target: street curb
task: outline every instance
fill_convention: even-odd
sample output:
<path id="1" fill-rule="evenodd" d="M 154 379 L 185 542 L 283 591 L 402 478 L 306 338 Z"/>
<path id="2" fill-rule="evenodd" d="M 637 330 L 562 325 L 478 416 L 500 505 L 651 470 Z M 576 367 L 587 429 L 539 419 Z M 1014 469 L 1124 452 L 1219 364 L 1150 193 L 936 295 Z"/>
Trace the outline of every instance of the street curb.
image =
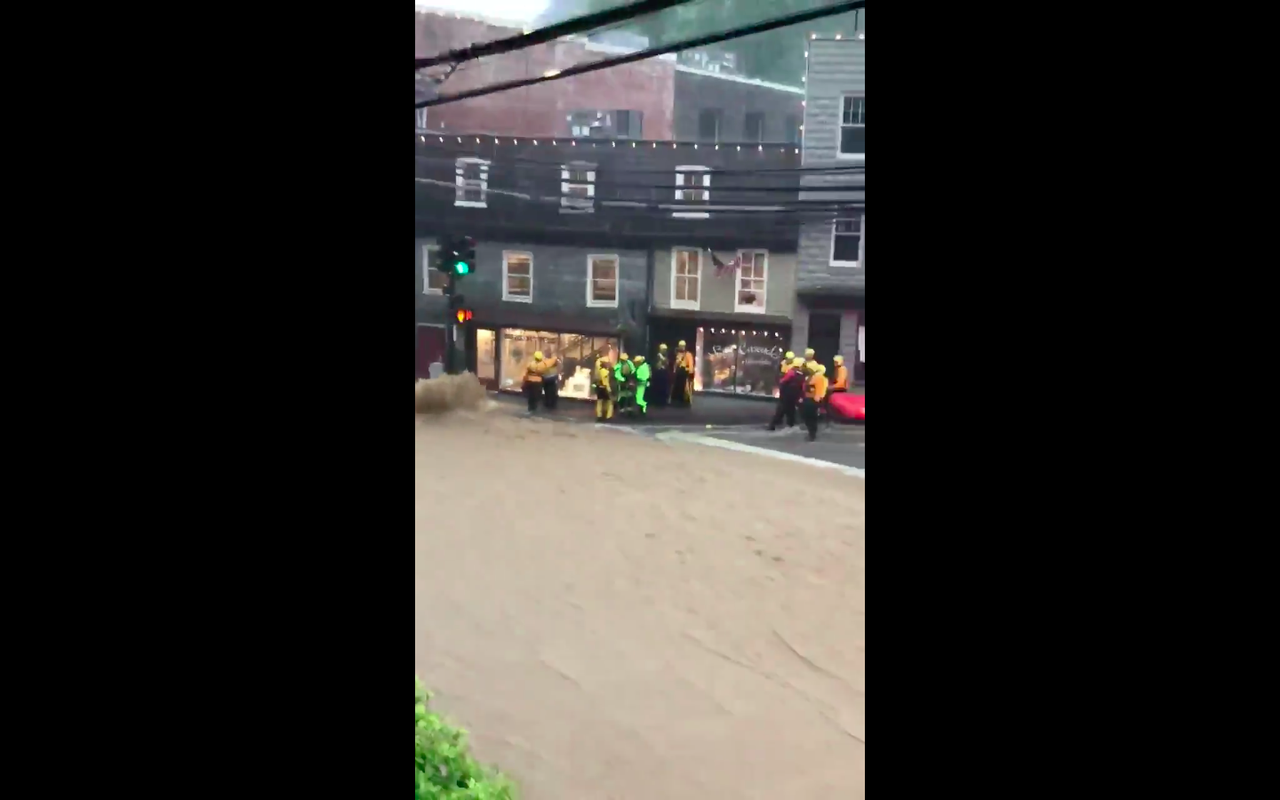
<path id="1" fill-rule="evenodd" d="M 735 442 L 723 440 L 701 435 L 684 433 L 677 431 L 657 433 L 655 438 L 660 441 L 680 441 L 759 455 L 776 459 L 834 470 L 850 476 L 865 480 L 865 470 L 828 461 L 776 451 Z"/>

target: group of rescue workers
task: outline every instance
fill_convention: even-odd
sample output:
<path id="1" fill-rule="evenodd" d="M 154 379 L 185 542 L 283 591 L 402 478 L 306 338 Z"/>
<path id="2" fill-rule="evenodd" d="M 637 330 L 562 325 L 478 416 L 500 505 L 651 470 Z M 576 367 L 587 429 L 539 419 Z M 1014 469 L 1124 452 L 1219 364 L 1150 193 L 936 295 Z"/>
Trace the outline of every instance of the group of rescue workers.
<path id="1" fill-rule="evenodd" d="M 614 364 L 600 356 L 594 361 L 593 382 L 596 399 L 596 421 L 601 422 L 613 419 L 615 412 L 646 417 L 650 404 L 692 407 L 695 361 L 683 339 L 677 344 L 674 356 L 669 358 L 667 344 L 660 344 L 655 364 L 651 367 L 642 354 L 633 358 L 623 351 Z M 801 358 L 789 350 L 784 356 L 778 388 L 778 399 L 769 430 L 775 430 L 785 420 L 788 427 L 796 426 L 797 410 L 808 431 L 809 441 L 816 439 L 819 415 L 828 409 L 830 394 L 847 391 L 849 374 L 841 355 L 833 357 L 834 376 L 828 377 L 825 366 L 817 362 L 815 351 L 810 347 Z M 526 367 L 522 385 L 530 413 L 536 412 L 540 397 L 548 410 L 555 410 L 558 397 L 558 359 L 536 351 Z"/>
<path id="2" fill-rule="evenodd" d="M 692 403 L 694 372 L 693 354 L 687 350 L 686 341 L 680 340 L 673 358 L 669 358 L 667 344 L 659 345 L 656 363 L 651 367 L 642 354 L 633 358 L 623 351 L 612 365 L 604 356 L 595 359 L 593 372 L 597 422 L 613 419 L 615 411 L 633 415 L 646 416 L 650 403 L 660 406 L 673 405 L 689 407 Z M 554 409 L 558 393 L 558 360 L 554 357 L 547 358 L 538 350 L 526 366 L 522 387 L 527 399 L 529 413 L 536 411 L 539 398 L 544 398 L 547 409 Z"/>
<path id="3" fill-rule="evenodd" d="M 820 412 L 830 415 L 829 403 L 832 393 L 848 391 L 849 374 L 842 355 L 833 356 L 834 375 L 829 379 L 825 365 L 818 363 L 813 348 L 805 349 L 804 357 L 796 357 L 793 351 L 786 352 L 782 363 L 777 402 L 774 415 L 767 429 L 775 431 L 785 418 L 787 427 L 795 427 L 798 409 L 808 431 L 808 439 L 813 442 L 816 438 Z"/>

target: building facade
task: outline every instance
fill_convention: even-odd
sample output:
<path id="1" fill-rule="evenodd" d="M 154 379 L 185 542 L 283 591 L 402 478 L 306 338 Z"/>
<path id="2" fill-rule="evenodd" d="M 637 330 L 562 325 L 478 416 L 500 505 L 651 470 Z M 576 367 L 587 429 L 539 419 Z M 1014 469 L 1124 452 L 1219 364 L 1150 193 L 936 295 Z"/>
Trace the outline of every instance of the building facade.
<path id="1" fill-rule="evenodd" d="M 702 144 L 600 138 L 534 139 L 438 134 L 416 137 L 415 251 L 419 372 L 448 313 L 444 274 L 432 268 L 440 235 L 464 235 L 476 238 L 476 266 L 457 286 L 475 317 L 461 332 L 467 366 L 491 389 L 518 390 L 524 364 L 536 349 L 562 358 L 563 396 L 589 398 L 593 359 L 626 353 L 656 355 L 657 344 L 686 340 L 699 362 L 696 389 L 771 393 L 778 359 L 789 344 L 796 258 L 797 224 L 770 211 L 797 200 L 799 149 L 786 143 Z"/>
<path id="2" fill-rule="evenodd" d="M 803 144 L 803 165 L 806 171 L 801 181 L 800 199 L 847 203 L 849 210 L 837 212 L 832 219 L 810 220 L 801 225 L 798 249 L 793 337 L 796 347 L 814 347 L 821 362 L 830 364 L 831 355 L 842 354 L 855 382 L 865 383 L 865 41 L 860 38 L 809 41 L 807 68 Z"/>
<path id="3" fill-rule="evenodd" d="M 560 80 L 415 111 L 417 133 L 479 132 L 498 136 L 608 138 L 721 143 L 799 143 L 804 89 L 737 76 L 731 55 L 703 49 L 675 55 L 670 54 Z M 446 94 L 508 81 L 535 77 L 589 61 L 635 52 L 648 46 L 645 38 L 609 30 L 583 37 L 566 37 L 519 51 L 469 62 L 437 87 L 426 73 L 418 73 L 418 101 L 438 92 Z M 519 34 L 521 30 L 455 14 L 420 11 L 415 13 L 415 56 L 422 57 Z M 444 74 L 444 67 L 430 70 L 432 77 Z"/>

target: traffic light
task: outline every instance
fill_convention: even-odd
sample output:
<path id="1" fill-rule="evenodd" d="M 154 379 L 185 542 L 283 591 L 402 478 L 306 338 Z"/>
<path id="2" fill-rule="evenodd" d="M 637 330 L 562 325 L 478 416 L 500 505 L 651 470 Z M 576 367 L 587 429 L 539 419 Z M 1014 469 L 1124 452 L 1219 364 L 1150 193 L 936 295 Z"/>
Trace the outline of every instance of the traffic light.
<path id="1" fill-rule="evenodd" d="M 467 236 L 457 238 L 454 253 L 454 274 L 460 276 L 470 275 L 474 271 L 475 259 L 475 239 Z"/>
<path id="2" fill-rule="evenodd" d="M 476 262 L 475 249 L 475 239 L 470 237 L 441 236 L 440 241 L 440 256 L 437 268 L 456 277 L 464 277 L 474 272 Z"/>
<path id="3" fill-rule="evenodd" d="M 456 309 L 455 316 L 459 324 L 463 324 L 472 320 L 473 316 L 473 312 L 469 309 Z"/>

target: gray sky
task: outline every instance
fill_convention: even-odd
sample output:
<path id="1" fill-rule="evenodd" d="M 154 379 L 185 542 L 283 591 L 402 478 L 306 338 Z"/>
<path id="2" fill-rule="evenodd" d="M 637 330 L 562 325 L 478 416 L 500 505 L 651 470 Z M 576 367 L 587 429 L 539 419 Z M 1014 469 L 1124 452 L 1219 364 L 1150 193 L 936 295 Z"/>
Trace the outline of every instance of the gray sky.
<path id="1" fill-rule="evenodd" d="M 529 22 L 548 6 L 549 0 L 422 0 L 415 4 L 420 8 L 432 8 L 453 11 L 462 14 L 468 13 L 495 19 L 517 22 Z"/>

